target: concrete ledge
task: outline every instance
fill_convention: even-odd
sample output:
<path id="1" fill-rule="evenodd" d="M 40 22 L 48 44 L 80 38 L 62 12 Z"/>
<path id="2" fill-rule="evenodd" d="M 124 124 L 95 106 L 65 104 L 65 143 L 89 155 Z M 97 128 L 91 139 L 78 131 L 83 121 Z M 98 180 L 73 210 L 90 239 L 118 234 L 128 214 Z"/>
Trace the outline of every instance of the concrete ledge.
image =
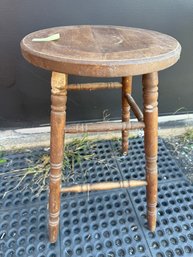
<path id="1" fill-rule="evenodd" d="M 29 128 L 17 129 L 12 129 L 0 131 L 0 145 L 2 150 L 16 150 L 25 148 L 42 147 L 49 147 L 50 139 L 50 126 L 46 126 L 44 127 Z M 166 137 L 177 136 L 183 134 L 189 128 L 193 128 L 193 114 L 185 114 L 181 115 L 177 115 L 165 116 L 159 117 L 159 135 L 162 137 Z M 110 139 L 121 136 L 121 132 L 112 133 L 109 132 L 105 133 L 92 133 L 88 134 L 88 138 L 93 140 L 100 139 Z M 69 135 L 68 133 L 66 136 L 66 142 L 69 142 L 74 139 L 81 136 L 81 134 Z M 143 133 L 143 131 L 131 131 L 129 136 L 135 136 L 139 135 Z M 135 119 L 131 120 L 135 122 Z"/>

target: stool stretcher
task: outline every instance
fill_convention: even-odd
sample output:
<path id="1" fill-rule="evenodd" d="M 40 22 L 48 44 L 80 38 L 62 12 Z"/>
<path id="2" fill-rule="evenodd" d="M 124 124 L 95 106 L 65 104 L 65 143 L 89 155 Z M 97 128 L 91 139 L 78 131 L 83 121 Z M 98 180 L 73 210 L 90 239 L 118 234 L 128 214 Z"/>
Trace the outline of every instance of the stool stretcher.
<path id="1" fill-rule="evenodd" d="M 146 186 L 147 184 L 147 182 L 142 180 L 130 180 L 132 181 L 127 181 L 111 182 L 107 182 L 88 184 L 76 185 L 68 187 L 62 188 L 61 187 L 61 192 L 65 193 L 70 192 L 76 193 L 92 191 L 109 190 L 121 188 L 125 188 L 142 186 Z"/>
<path id="2" fill-rule="evenodd" d="M 75 124 L 67 125 L 65 129 L 65 133 L 77 133 L 96 132 L 117 131 L 130 130 L 141 129 L 145 128 L 145 126 L 144 122 L 103 122 L 99 123 L 89 123 Z"/>
<path id="3" fill-rule="evenodd" d="M 104 83 L 106 82 L 103 82 L 99 83 L 85 83 L 75 84 L 71 84 L 67 85 L 67 90 L 72 90 L 70 91 L 79 90 L 88 90 L 92 91 L 92 90 L 109 89 L 115 89 L 122 88 L 122 84 L 118 82 L 110 82 Z"/>

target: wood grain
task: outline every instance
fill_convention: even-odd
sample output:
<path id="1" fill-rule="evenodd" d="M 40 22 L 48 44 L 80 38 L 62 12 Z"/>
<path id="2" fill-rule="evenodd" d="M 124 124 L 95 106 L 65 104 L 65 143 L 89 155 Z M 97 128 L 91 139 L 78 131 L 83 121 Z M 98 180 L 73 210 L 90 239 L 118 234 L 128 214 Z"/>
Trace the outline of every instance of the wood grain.
<path id="1" fill-rule="evenodd" d="M 130 130 L 141 129 L 145 127 L 145 126 L 144 122 L 102 122 L 100 123 L 87 123 L 73 124 L 67 125 L 65 129 L 65 133 L 79 133 L 96 132 L 115 131 L 125 131 Z"/>
<path id="2" fill-rule="evenodd" d="M 130 180 L 132 181 L 127 181 L 109 182 L 105 182 L 89 184 L 75 185 L 69 187 L 61 188 L 61 192 L 68 193 L 66 192 L 71 192 L 76 193 L 94 191 L 109 190 L 121 188 L 127 188 L 134 187 L 143 186 L 147 185 L 147 182 L 142 180 Z"/>
<path id="3" fill-rule="evenodd" d="M 157 163 L 158 141 L 158 75 L 156 71 L 154 73 L 143 75 L 143 89 L 144 111 L 144 121 L 145 125 L 144 134 L 145 154 L 146 162 L 146 169 L 147 191 L 146 193 L 147 197 L 147 215 L 148 223 L 150 231 L 155 231 L 156 225 L 156 216 L 157 194 L 158 181 L 157 174 Z"/>
<path id="4" fill-rule="evenodd" d="M 127 94 L 126 92 L 125 97 L 126 98 L 129 105 L 130 105 L 131 109 L 133 112 L 135 116 L 138 120 L 139 121 L 143 121 L 143 114 L 140 109 L 139 107 L 132 96 L 130 95 L 132 94 Z"/>
<path id="5" fill-rule="evenodd" d="M 131 94 L 132 92 L 132 76 L 127 76 L 129 77 L 123 77 L 122 80 L 122 121 L 125 122 L 129 122 L 130 120 L 130 106 L 125 95 L 127 94 Z M 129 145 L 128 140 L 129 135 L 129 131 L 127 130 L 122 130 L 122 152 L 124 155 L 128 153 L 128 149 Z"/>
<path id="6" fill-rule="evenodd" d="M 63 162 L 64 148 L 64 131 L 66 120 L 66 111 L 67 91 L 66 87 L 67 83 L 67 75 L 54 72 L 52 73 L 51 86 L 52 87 L 51 94 L 51 126 L 50 149 L 50 164 L 51 168 L 50 173 L 50 181 L 49 186 L 50 190 L 49 195 L 49 239 L 52 243 L 56 242 L 58 234 L 59 224 L 60 202 L 60 193 L 61 175 L 61 171 Z"/>
<path id="7" fill-rule="evenodd" d="M 49 238 L 51 243 L 56 242 L 58 233 L 60 206 L 60 193 L 69 191 L 74 192 L 84 192 L 90 190 L 104 190 L 116 188 L 143 185 L 147 185 L 147 218 L 150 231 L 154 231 L 156 226 L 157 182 L 158 121 L 158 71 L 165 69 L 176 63 L 180 56 L 181 47 L 177 40 L 167 35 L 157 32 L 149 30 L 125 27 L 111 26 L 100 26 L 83 25 L 79 26 L 66 26 L 40 30 L 27 35 L 21 42 L 21 50 L 24 58 L 34 65 L 52 71 L 52 77 L 51 84 L 52 88 L 51 97 L 51 140 L 50 157 L 51 161 L 50 182 L 49 207 Z M 77 133 L 111 131 L 122 130 L 122 149 L 125 154 L 128 150 L 128 130 L 144 128 L 146 168 L 146 181 L 125 181 L 78 185 L 61 189 L 61 172 L 64 150 L 64 133 Z M 122 88 L 122 122 L 117 123 L 113 122 L 109 122 L 88 124 L 78 124 L 66 126 L 66 113 L 67 89 L 72 90 L 92 90 L 108 88 Z M 67 86 L 67 74 L 95 77 L 122 77 L 122 83 L 112 83 L 74 84 Z M 143 75 L 143 89 L 144 111 L 143 115 L 131 95 L 132 83 L 132 75 Z M 41 38 L 48 37 L 57 33 L 61 34 L 58 40 L 47 42 L 33 42 L 32 38 Z M 134 123 L 130 123 L 130 118 L 129 105 L 140 122 Z"/>
<path id="8" fill-rule="evenodd" d="M 73 90 L 71 91 L 78 90 L 88 90 L 92 91 L 93 90 L 110 89 L 115 89 L 122 88 L 122 84 L 118 82 L 110 82 L 104 83 L 106 82 L 102 83 L 104 82 L 100 83 L 88 83 L 74 84 L 70 84 L 67 86 L 67 90 Z"/>
<path id="9" fill-rule="evenodd" d="M 150 73 L 150 72 L 162 70 L 176 63 L 180 56 L 181 48 L 177 40 L 167 35 L 157 32 L 149 30 L 135 28 L 112 26 L 100 26 L 83 25 L 79 26 L 69 26 L 50 28 L 34 32 L 26 36 L 21 42 L 21 48 L 23 56 L 31 63 L 39 67 L 50 70 L 64 73 L 84 76 L 105 77 L 122 77 L 130 75 L 136 75 Z M 60 39 L 56 41 L 46 42 L 33 42 L 32 39 L 37 38 L 47 37 L 56 33 L 60 33 Z"/>

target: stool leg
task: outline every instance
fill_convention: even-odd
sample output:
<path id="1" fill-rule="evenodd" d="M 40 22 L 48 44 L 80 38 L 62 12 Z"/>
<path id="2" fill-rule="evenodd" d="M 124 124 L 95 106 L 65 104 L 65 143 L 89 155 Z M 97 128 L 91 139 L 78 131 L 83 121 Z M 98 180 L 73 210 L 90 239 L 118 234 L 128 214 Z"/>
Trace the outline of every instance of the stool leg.
<path id="1" fill-rule="evenodd" d="M 52 72 L 51 87 L 52 87 L 51 94 L 51 127 L 50 150 L 50 164 L 51 168 L 50 173 L 50 179 L 49 190 L 50 188 L 49 197 L 49 239 L 51 243 L 56 242 L 58 234 L 59 226 L 60 202 L 61 175 L 62 163 L 63 163 L 64 137 L 64 132 L 66 120 L 66 113 L 67 91 L 67 75 L 55 72 Z"/>
<path id="2" fill-rule="evenodd" d="M 145 153 L 146 163 L 146 174 L 147 186 L 146 190 L 147 202 L 147 216 L 148 224 L 150 231 L 154 231 L 156 227 L 156 216 L 157 194 L 157 162 L 158 140 L 158 72 L 154 72 L 150 74 L 143 75 L 143 89 L 144 111 L 144 120 L 145 124 L 144 135 Z"/>
<path id="3" fill-rule="evenodd" d="M 128 103 L 126 98 L 125 97 L 125 93 L 131 94 L 132 90 L 132 76 L 127 76 L 129 77 L 123 77 L 122 80 L 122 121 L 124 122 L 128 122 L 130 119 L 130 107 Z M 128 152 L 128 141 L 129 131 L 127 130 L 123 130 L 122 133 L 122 152 L 123 154 L 127 154 Z"/>

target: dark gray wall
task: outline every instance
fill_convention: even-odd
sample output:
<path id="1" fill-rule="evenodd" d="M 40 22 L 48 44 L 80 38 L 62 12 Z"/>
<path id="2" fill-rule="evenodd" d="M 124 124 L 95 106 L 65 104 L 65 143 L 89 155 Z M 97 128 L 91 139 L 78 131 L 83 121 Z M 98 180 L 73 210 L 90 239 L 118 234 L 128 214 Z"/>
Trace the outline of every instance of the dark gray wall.
<path id="1" fill-rule="evenodd" d="M 160 98 L 160 102 L 159 106 L 160 114 L 172 113 L 181 108 L 185 112 L 193 111 L 193 38 L 193 1 L 187 0 L 164 0 L 160 1 L 148 0 L 144 1 L 140 0 L 81 0 L 27 0 L 23 1 L 15 0 L 1 0 L 0 5 L 0 115 L 1 127 L 10 126 L 30 126 L 49 122 L 50 86 L 50 73 L 31 66 L 21 57 L 20 52 L 19 43 L 23 36 L 33 31 L 48 27 L 65 25 L 80 24 L 109 24 L 138 27 L 156 30 L 165 33 L 169 34 L 179 40 L 183 49 L 181 58 L 178 64 L 167 70 L 160 72 L 160 82 L 159 86 Z M 109 91 L 87 92 L 77 92 L 69 93 L 68 102 L 68 121 L 72 121 L 98 119 L 103 119 L 103 110 L 108 109 L 112 118 L 120 118 L 120 92 L 107 90 Z M 141 84 L 139 78 L 134 78 L 134 95 L 141 104 Z M 73 77 L 69 80 L 75 82 L 78 80 L 85 81 L 83 78 L 77 78 Z"/>

